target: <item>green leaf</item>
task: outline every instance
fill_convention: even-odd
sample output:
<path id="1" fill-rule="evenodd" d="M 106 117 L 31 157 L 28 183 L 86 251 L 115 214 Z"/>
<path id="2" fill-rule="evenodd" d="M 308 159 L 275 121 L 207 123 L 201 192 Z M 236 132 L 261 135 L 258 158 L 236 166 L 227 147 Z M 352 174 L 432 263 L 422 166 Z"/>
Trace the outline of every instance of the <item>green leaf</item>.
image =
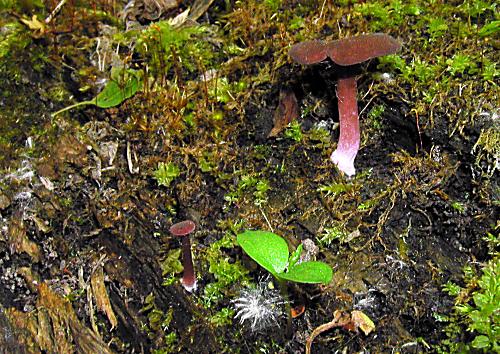
<path id="1" fill-rule="evenodd" d="M 488 303 L 488 299 L 486 295 L 484 294 L 479 293 L 475 293 L 473 296 L 474 302 L 477 307 L 481 308 L 483 307 Z"/>
<path id="2" fill-rule="evenodd" d="M 488 348 L 490 345 L 490 340 L 487 336 L 483 335 L 478 335 L 480 336 L 476 336 L 472 343 L 471 343 L 473 347 L 478 349 L 483 348 Z"/>
<path id="3" fill-rule="evenodd" d="M 295 251 L 293 251 L 289 258 L 288 265 L 289 268 L 294 266 L 300 258 L 303 248 L 303 244 L 300 244 Z"/>
<path id="4" fill-rule="evenodd" d="M 172 162 L 166 164 L 163 162 L 159 162 L 157 169 L 153 172 L 153 176 L 156 180 L 159 186 L 169 187 L 171 182 L 180 175 L 180 170 L 178 166 Z"/>
<path id="5" fill-rule="evenodd" d="M 101 108 L 107 108 L 116 106 L 132 96 L 138 91 L 140 86 L 139 84 L 140 76 L 139 72 L 132 69 L 125 70 L 121 69 L 112 69 L 111 79 L 100 93 L 96 97 L 91 100 L 79 102 L 75 104 L 66 107 L 52 114 L 52 118 L 64 112 L 80 106 L 89 105 L 95 105 Z"/>
<path id="6" fill-rule="evenodd" d="M 479 36 L 484 37 L 492 35 L 500 31 L 500 20 L 496 20 L 487 24 L 481 28 L 478 33 Z"/>
<path id="7" fill-rule="evenodd" d="M 319 283 L 327 284 L 331 281 L 333 274 L 332 270 L 330 266 L 323 262 L 315 261 L 310 261 L 306 262 L 303 262 L 295 266 L 290 268 L 287 273 L 281 273 L 277 275 L 279 278 L 291 281 L 303 283 L 312 283 L 310 284 Z"/>
<path id="8" fill-rule="evenodd" d="M 237 236 L 237 242 L 250 257 L 261 266 L 278 278 L 280 278 L 277 273 L 282 273 L 285 269 L 288 263 L 289 252 L 287 243 L 283 238 L 271 232 L 261 231 L 245 231 Z"/>
<path id="9" fill-rule="evenodd" d="M 174 273 L 178 273 L 182 272 L 183 268 L 182 264 L 180 260 L 181 250 L 179 247 L 178 249 L 170 250 L 166 256 L 162 261 L 161 259 L 160 265 L 162 270 L 162 274 L 163 276 Z"/>
<path id="10" fill-rule="evenodd" d="M 101 92 L 95 97 L 95 105 L 101 108 L 107 108 L 116 106 L 132 96 L 139 90 L 139 76 L 137 72 L 131 69 L 123 71 L 122 75 L 115 75 L 116 78 L 109 81 Z"/>

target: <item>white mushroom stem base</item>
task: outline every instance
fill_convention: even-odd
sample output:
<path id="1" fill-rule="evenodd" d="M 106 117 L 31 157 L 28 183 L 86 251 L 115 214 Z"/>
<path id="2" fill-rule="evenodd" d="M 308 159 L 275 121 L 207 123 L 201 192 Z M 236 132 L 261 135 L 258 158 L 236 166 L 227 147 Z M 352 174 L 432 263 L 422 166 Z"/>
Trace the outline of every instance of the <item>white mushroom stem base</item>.
<path id="1" fill-rule="evenodd" d="M 181 279 L 181 285 L 183 286 L 185 290 L 191 293 L 192 292 L 196 290 L 197 286 L 197 282 L 195 279 L 194 281 L 190 280 L 186 281 L 185 279 Z"/>
<path id="2" fill-rule="evenodd" d="M 355 174 L 354 160 L 359 149 L 360 143 L 360 136 L 357 101 L 356 99 L 357 91 L 357 86 L 355 77 L 348 77 L 346 78 L 340 78 L 337 83 L 337 90 L 338 106 L 340 126 L 340 135 L 337 149 L 332 153 L 331 158 L 332 162 L 336 164 L 339 169 L 349 177 Z"/>

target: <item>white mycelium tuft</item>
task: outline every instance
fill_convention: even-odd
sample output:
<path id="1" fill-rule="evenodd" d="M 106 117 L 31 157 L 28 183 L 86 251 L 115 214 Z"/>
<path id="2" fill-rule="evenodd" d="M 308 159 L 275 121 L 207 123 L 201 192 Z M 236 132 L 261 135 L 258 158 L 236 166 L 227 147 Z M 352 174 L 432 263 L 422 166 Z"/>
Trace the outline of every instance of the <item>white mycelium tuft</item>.
<path id="1" fill-rule="evenodd" d="M 240 296 L 233 301 L 236 312 L 235 318 L 239 318 L 241 324 L 242 324 L 248 321 L 250 324 L 250 329 L 253 331 L 259 331 L 274 325 L 279 317 L 283 312 L 283 305 L 285 302 L 277 290 L 269 288 L 268 282 L 262 281 L 254 288 L 244 289 L 240 292 Z"/>

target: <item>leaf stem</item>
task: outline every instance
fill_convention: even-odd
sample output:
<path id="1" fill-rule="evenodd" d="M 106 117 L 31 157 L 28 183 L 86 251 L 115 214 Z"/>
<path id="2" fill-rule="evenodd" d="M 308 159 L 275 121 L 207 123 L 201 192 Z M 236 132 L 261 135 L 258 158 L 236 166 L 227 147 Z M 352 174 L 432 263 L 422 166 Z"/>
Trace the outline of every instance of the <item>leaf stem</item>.
<path id="1" fill-rule="evenodd" d="M 287 286 L 286 281 L 278 278 L 276 278 L 278 282 L 280 290 L 281 295 L 284 299 L 285 309 L 287 317 L 287 321 L 285 333 L 285 337 L 289 340 L 292 336 L 292 325 L 291 308 Z"/>
<path id="2" fill-rule="evenodd" d="M 52 119 L 53 118 L 61 113 L 72 109 L 80 106 L 94 104 L 95 106 L 95 100 L 91 100 L 87 101 L 79 102 L 78 103 L 68 106 L 58 111 L 51 114 Z"/>

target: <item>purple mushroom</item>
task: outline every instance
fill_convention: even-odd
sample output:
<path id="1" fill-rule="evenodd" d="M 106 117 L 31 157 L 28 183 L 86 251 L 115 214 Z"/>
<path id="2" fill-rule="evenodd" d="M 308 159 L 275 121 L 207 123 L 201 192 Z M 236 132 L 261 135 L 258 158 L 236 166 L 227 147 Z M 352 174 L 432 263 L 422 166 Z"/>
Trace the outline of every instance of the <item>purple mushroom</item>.
<path id="1" fill-rule="evenodd" d="M 190 220 L 186 220 L 175 224 L 171 226 L 169 230 L 172 235 L 178 237 L 182 237 L 183 259 L 183 268 L 184 266 L 183 276 L 181 280 L 181 283 L 188 292 L 193 292 L 196 288 L 196 278 L 192 258 L 191 249 L 191 245 L 189 235 L 191 233 L 195 230 L 196 224 Z"/>
<path id="2" fill-rule="evenodd" d="M 355 174 L 354 160 L 359 149 L 360 143 L 360 137 L 357 100 L 356 101 L 357 87 L 354 68 L 359 64 L 373 58 L 390 54 L 397 52 L 401 46 L 399 42 L 389 35 L 381 33 L 377 33 L 336 40 L 328 42 L 316 40 L 301 42 L 291 47 L 289 54 L 293 60 L 301 64 L 314 64 L 322 61 L 329 57 L 338 67 L 337 95 L 340 126 L 340 135 L 337 149 L 331 154 L 331 159 L 341 171 L 350 176 Z"/>

